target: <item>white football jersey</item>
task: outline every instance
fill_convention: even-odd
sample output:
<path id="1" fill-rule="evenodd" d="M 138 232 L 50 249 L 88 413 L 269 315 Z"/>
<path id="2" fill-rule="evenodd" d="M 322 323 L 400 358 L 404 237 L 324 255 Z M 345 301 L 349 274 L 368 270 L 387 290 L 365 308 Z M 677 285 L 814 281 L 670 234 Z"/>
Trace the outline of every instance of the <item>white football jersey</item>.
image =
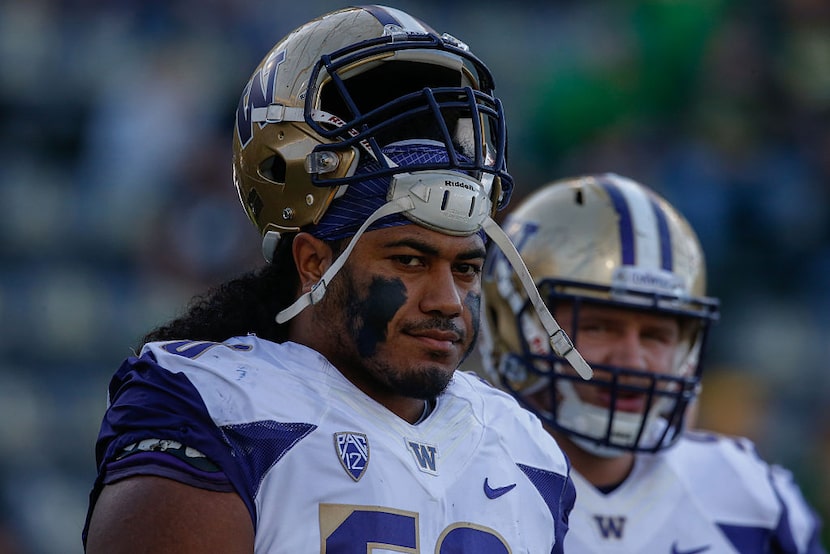
<path id="1" fill-rule="evenodd" d="M 124 452 L 146 443 L 155 445 L 144 454 L 156 456 L 171 444 L 188 447 L 188 457 L 203 454 L 222 471 L 211 472 L 186 463 L 161 461 L 156 473 L 215 490 L 236 490 L 248 506 L 255 525 L 256 553 L 491 553 L 560 553 L 574 492 L 566 458 L 538 420 L 508 396 L 466 372 L 458 371 L 428 418 L 412 426 L 361 392 L 316 351 L 294 343 L 278 344 L 247 335 L 219 343 L 178 341 L 145 345 L 141 357 L 127 359 L 110 383 L 110 402 L 98 440 L 99 475 L 92 501 L 104 484 L 138 472 Z"/>
<path id="2" fill-rule="evenodd" d="M 703 432 L 688 432 L 675 446 L 659 453 L 638 455 L 632 472 L 622 484 L 606 495 L 599 491 L 574 470 L 571 474 L 577 489 L 577 500 L 570 519 L 570 530 L 565 541 L 565 551 L 569 553 L 669 554 L 790 553 L 824 553 L 818 538 L 819 526 L 815 515 L 806 503 L 788 471 L 768 464 L 759 458 L 752 443 L 746 439 L 727 437 Z"/>

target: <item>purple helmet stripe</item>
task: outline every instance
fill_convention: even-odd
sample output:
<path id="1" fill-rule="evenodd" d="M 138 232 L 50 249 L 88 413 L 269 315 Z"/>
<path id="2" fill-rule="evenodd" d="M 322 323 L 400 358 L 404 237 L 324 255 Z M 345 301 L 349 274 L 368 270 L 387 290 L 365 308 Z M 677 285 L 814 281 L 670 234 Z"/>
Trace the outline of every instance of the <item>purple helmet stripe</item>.
<path id="1" fill-rule="evenodd" d="M 400 25 L 400 22 L 395 19 L 384 7 L 376 5 L 365 5 L 359 7 L 370 13 L 384 26 L 389 24 Z"/>
<path id="2" fill-rule="evenodd" d="M 673 256 L 671 240 L 666 214 L 656 201 L 650 200 L 655 216 L 659 235 L 660 247 L 661 268 L 669 271 L 673 271 Z"/>
<path id="3" fill-rule="evenodd" d="M 364 5 L 359 7 L 370 13 L 383 25 L 396 25 L 410 31 L 415 31 L 423 33 L 430 33 L 437 34 L 433 29 L 421 21 L 399 10 L 378 5 Z"/>
<path id="4" fill-rule="evenodd" d="M 621 265 L 634 265 L 635 261 L 635 255 L 634 234 L 631 214 L 627 203 L 623 195 L 617 186 L 606 180 L 599 180 L 600 185 L 605 189 L 609 196 L 619 217 L 618 223 L 620 240 L 621 260 Z"/>

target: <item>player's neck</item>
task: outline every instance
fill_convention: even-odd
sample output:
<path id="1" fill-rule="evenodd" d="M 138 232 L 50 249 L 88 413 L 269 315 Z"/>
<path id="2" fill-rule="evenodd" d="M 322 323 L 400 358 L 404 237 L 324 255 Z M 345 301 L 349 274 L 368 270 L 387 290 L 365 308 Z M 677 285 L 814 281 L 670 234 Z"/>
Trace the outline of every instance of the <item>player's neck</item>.
<path id="1" fill-rule="evenodd" d="M 584 450 L 566 437 L 557 435 L 557 440 L 569 459 L 573 468 L 595 487 L 602 489 L 613 488 L 623 482 L 630 473 L 634 464 L 634 454 L 629 452 L 613 458 L 601 457 Z"/>
<path id="2" fill-rule="evenodd" d="M 397 396 L 380 396 L 366 393 L 388 409 L 397 416 L 411 424 L 416 425 L 428 417 L 432 409 L 432 405 L 429 401 L 413 398 Z"/>

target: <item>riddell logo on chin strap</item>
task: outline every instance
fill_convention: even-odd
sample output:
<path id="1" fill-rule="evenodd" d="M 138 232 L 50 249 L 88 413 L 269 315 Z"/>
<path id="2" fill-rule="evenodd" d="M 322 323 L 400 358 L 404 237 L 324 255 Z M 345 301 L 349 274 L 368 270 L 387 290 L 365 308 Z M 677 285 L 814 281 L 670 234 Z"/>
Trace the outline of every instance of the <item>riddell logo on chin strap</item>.
<path id="1" fill-rule="evenodd" d="M 448 187 L 464 188 L 468 190 L 475 191 L 476 189 L 475 187 L 463 181 L 459 181 L 445 180 L 444 184 Z"/>

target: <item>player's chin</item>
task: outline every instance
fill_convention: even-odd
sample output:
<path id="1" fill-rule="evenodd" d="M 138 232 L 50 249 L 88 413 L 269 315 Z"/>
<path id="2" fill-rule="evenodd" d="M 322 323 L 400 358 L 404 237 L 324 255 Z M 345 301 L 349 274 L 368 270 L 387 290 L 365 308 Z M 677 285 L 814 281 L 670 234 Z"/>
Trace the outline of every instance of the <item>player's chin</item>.
<path id="1" fill-rule="evenodd" d="M 410 374 L 427 374 L 436 376 L 438 378 L 450 379 L 454 371 L 460 366 L 462 359 L 460 355 L 446 355 L 448 354 L 437 355 L 429 353 L 422 353 L 419 355 L 412 355 L 401 358 L 398 367 L 405 368 L 405 371 Z"/>
<path id="2" fill-rule="evenodd" d="M 395 353 L 401 363 L 401 367 L 409 367 L 412 372 L 437 372 L 450 374 L 459 367 L 463 359 L 464 352 L 459 346 L 448 349 L 443 348 L 437 349 L 423 348 L 403 349 Z"/>
<path id="3" fill-rule="evenodd" d="M 425 352 L 423 356 L 423 364 L 429 366 L 436 368 L 438 370 L 451 374 L 460 366 L 464 359 L 466 350 L 457 344 L 451 350 L 430 350 Z"/>
<path id="4" fill-rule="evenodd" d="M 402 392 L 407 396 L 425 399 L 435 398 L 443 392 L 449 384 L 452 379 L 455 370 L 454 366 L 450 365 L 430 363 L 410 365 L 402 377 L 402 381 L 400 384 Z"/>

